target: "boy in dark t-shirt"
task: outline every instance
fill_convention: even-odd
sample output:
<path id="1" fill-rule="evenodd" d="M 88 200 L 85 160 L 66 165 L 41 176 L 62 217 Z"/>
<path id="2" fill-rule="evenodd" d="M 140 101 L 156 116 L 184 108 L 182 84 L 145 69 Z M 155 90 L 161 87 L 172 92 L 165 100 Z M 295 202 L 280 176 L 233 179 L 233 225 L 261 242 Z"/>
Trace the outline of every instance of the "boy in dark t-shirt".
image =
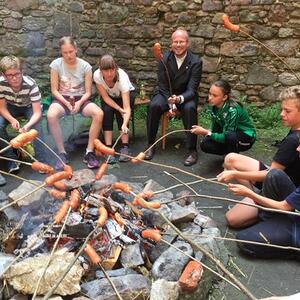
<path id="1" fill-rule="evenodd" d="M 248 241 L 265 244 L 271 244 L 288 247 L 294 247 L 299 248 L 300 244 L 300 215 L 295 215 L 265 211 L 260 210 L 255 224 L 237 233 L 237 239 L 241 241 L 238 245 L 243 252 L 249 255 L 262 258 L 289 257 L 300 259 L 300 252 L 292 249 L 288 249 L 271 247 L 256 244 L 244 243 L 242 241 Z M 248 197 L 252 199 L 254 203 L 268 208 L 277 209 L 283 211 L 300 211 L 300 186 L 296 187 L 288 175 L 283 170 L 273 169 L 268 172 L 263 184 L 262 194 L 258 194 L 244 185 L 238 184 L 228 184 L 229 190 L 236 195 Z M 300 153 L 300 144 L 297 149 Z"/>
<path id="2" fill-rule="evenodd" d="M 233 179 L 251 189 L 259 183 L 263 183 L 266 176 L 270 169 L 279 169 L 284 171 L 291 179 L 297 187 L 300 183 L 300 172 L 296 172 L 300 169 L 300 159 L 299 154 L 296 149 L 299 144 L 299 139 L 298 134 L 300 130 L 300 86 L 288 87 L 280 93 L 279 97 L 281 101 L 281 118 L 284 126 L 290 127 L 290 132 L 281 143 L 272 161 L 270 168 L 259 161 L 250 157 L 234 153 L 230 153 L 225 157 L 224 164 L 225 171 L 218 175 L 219 182 L 231 182 Z M 225 216 L 228 224 L 232 227 L 239 228 L 251 225 L 257 221 L 258 209 L 254 207 L 244 205 L 244 203 L 254 203 L 252 199 L 246 197 L 241 201 L 242 203 L 236 205 L 227 212 Z"/>

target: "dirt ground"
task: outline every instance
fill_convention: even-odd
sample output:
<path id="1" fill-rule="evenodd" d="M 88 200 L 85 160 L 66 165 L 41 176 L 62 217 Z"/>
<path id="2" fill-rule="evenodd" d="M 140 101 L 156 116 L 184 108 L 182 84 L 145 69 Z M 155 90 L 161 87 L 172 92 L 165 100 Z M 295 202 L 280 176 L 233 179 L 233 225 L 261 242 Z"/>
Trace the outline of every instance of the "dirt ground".
<path id="1" fill-rule="evenodd" d="M 286 260 L 263 260 L 253 259 L 242 256 L 237 247 L 235 242 L 225 242 L 232 256 L 231 262 L 229 268 L 237 278 L 239 278 L 245 285 L 258 299 L 275 295 L 289 295 L 300 291 L 300 273 L 299 262 Z M 224 158 L 199 152 L 199 161 L 194 167 L 183 167 L 183 160 L 185 155 L 184 140 L 182 133 L 168 138 L 166 150 L 162 151 L 159 145 L 153 162 L 174 166 L 180 169 L 208 178 L 213 178 L 222 171 L 222 163 Z M 117 175 L 120 180 L 138 182 L 144 182 L 151 178 L 155 180 L 165 187 L 169 187 L 178 183 L 178 182 L 164 171 L 167 171 L 179 179 L 185 182 L 195 181 L 194 177 L 163 167 L 158 167 L 143 163 L 138 165 L 134 165 L 130 163 L 119 163 L 109 169 L 108 173 Z M 203 198 L 196 200 L 198 207 L 207 215 L 213 218 L 221 231 L 223 236 L 229 237 L 235 237 L 235 231 L 227 227 L 225 222 L 224 214 L 231 203 Z M 247 299 L 242 293 L 227 284 L 223 282 L 218 282 L 215 288 L 207 299 L 214 299 L 219 300 L 223 299 L 238 300 Z M 226 187 L 214 183 L 202 182 L 193 185 L 193 188 L 200 194 L 210 195 L 235 198 L 227 191 Z M 248 154 L 263 160 L 268 164 L 276 148 L 269 144 L 263 150 L 258 142 Z M 141 129 L 137 130 L 135 142 L 131 146 L 135 155 L 144 150 L 146 145 L 146 135 L 145 126 L 139 126 Z M 77 150 L 71 153 L 71 164 L 74 169 L 86 168 L 82 160 L 84 147 L 75 149 Z M 44 179 L 40 174 L 33 174 L 27 166 L 21 168 L 19 175 L 28 179 Z M 21 183 L 17 179 L 7 178 L 8 182 L 6 186 L 2 187 L 3 191 L 7 193 Z M 184 187 L 173 190 L 174 195 L 181 190 L 188 188 Z M 46 134 L 46 139 L 51 144 L 51 138 Z M 66 135 L 71 133 L 72 129 L 66 131 Z M 64 121 L 67 127 L 71 125 Z"/>

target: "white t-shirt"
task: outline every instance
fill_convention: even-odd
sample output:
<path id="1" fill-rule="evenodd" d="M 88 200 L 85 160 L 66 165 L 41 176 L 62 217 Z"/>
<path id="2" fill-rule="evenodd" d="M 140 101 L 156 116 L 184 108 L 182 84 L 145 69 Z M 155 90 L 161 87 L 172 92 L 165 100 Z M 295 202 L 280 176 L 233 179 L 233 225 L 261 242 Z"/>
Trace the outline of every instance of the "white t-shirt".
<path id="1" fill-rule="evenodd" d="M 103 76 L 99 68 L 94 73 L 93 77 L 96 84 L 98 84 L 102 85 L 110 97 L 120 97 L 121 93 L 130 91 L 134 90 L 134 88 L 130 81 L 130 80 L 126 72 L 120 68 L 118 68 L 118 72 L 119 78 L 118 80 L 112 88 L 109 87 L 104 80 Z"/>
<path id="2" fill-rule="evenodd" d="M 92 66 L 87 62 L 82 59 L 77 58 L 77 62 L 75 68 L 69 68 L 64 62 L 63 58 L 61 57 L 51 61 L 50 68 L 54 70 L 58 73 L 59 77 L 59 93 L 66 96 L 82 96 L 85 92 L 85 75 L 92 70 Z"/>

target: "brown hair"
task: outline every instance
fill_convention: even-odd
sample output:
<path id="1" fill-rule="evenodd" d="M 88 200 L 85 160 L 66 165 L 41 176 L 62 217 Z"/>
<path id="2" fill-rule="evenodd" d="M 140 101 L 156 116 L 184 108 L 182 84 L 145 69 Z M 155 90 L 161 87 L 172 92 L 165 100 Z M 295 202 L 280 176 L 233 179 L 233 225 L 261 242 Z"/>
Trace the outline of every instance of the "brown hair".
<path id="1" fill-rule="evenodd" d="M 103 70 L 115 69 L 116 71 L 116 75 L 114 79 L 114 82 L 117 82 L 119 78 L 118 71 L 119 68 L 117 64 L 112 56 L 108 54 L 106 54 L 101 57 L 99 61 L 99 67 L 100 71 Z"/>
<path id="2" fill-rule="evenodd" d="M 280 101 L 293 100 L 295 100 L 298 110 L 300 110 L 300 86 L 294 86 L 286 88 L 279 94 L 279 97 Z"/>

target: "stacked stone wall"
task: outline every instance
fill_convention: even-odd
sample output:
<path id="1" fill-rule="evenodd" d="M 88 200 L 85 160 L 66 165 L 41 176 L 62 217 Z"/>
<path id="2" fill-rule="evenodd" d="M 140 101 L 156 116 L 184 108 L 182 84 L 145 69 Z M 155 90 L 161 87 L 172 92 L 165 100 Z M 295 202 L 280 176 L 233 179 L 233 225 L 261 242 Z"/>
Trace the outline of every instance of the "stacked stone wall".
<path id="1" fill-rule="evenodd" d="M 164 50 L 170 47 L 170 37 L 175 28 L 183 26 L 189 31 L 191 39 L 191 49 L 203 57 L 204 63 L 203 77 L 199 91 L 203 102 L 211 82 L 221 77 L 230 81 L 236 95 L 246 96 L 251 102 L 262 105 L 276 100 L 278 94 L 283 87 L 300 83 L 293 71 L 300 77 L 300 54 L 299 50 L 300 22 L 300 2 L 288 0 L 283 1 L 271 0 L 173 0 L 156 1 L 152 0 L 83 0 L 79 1 L 65 0 L 0 0 L 0 36 L 1 40 L 0 55 L 14 54 L 24 58 L 26 71 L 37 80 L 45 94 L 49 91 L 49 63 L 60 54 L 57 45 L 60 37 L 64 35 L 72 35 L 77 38 L 80 56 L 88 61 L 96 68 L 98 59 L 105 53 L 110 53 L 116 57 L 118 64 L 128 72 L 133 82 L 138 86 L 143 82 L 149 95 L 156 82 L 156 62 L 150 49 L 155 42 L 160 42 Z M 289 65 L 293 72 L 281 61 L 259 44 L 244 34 L 229 32 L 222 27 L 221 17 L 224 12 L 228 14 L 233 22 L 241 25 L 243 30 L 265 44 L 280 56 Z"/>

